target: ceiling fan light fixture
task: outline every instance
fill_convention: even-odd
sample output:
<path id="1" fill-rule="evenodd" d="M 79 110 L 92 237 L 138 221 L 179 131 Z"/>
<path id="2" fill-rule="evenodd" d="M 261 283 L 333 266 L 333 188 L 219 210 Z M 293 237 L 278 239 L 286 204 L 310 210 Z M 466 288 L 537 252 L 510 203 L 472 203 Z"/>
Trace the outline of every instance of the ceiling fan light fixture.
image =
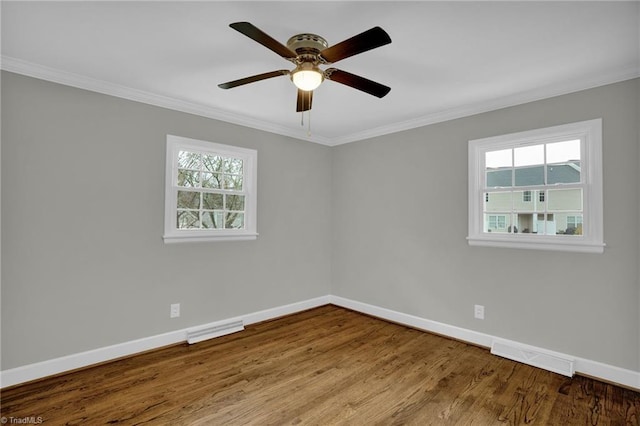
<path id="1" fill-rule="evenodd" d="M 291 74 L 291 79 L 296 87 L 303 91 L 311 91 L 317 88 L 323 82 L 323 74 L 317 67 L 310 64 L 307 65 L 303 63 Z"/>

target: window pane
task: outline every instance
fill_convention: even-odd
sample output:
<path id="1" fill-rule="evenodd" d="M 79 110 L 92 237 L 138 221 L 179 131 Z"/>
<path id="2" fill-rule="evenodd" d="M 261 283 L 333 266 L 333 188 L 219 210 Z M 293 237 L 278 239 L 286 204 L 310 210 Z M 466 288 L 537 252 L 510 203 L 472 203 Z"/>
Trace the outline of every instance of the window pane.
<path id="1" fill-rule="evenodd" d="M 199 170 L 201 167 L 201 154 L 192 152 L 184 151 L 179 151 L 178 156 L 178 168 L 190 169 Z"/>
<path id="2" fill-rule="evenodd" d="M 505 149 L 507 150 L 491 151 L 485 153 L 485 168 L 488 169 L 511 167 L 512 165 L 512 149 Z"/>
<path id="3" fill-rule="evenodd" d="M 515 169 L 515 186 L 519 186 L 544 185 L 544 166 L 538 166 L 534 167 L 524 167 Z"/>
<path id="4" fill-rule="evenodd" d="M 223 212 L 203 212 L 202 217 L 202 227 L 208 229 L 217 229 L 223 227 Z"/>
<path id="5" fill-rule="evenodd" d="M 547 168 L 547 174 L 548 184 L 565 183 L 577 183 L 581 181 L 581 165 L 579 161 L 571 162 L 564 164 L 559 164 L 549 165 Z"/>
<path id="6" fill-rule="evenodd" d="M 540 144 L 540 145 L 527 146 L 514 149 L 514 166 L 518 167 L 536 165 L 540 165 L 544 164 L 544 145 Z"/>
<path id="7" fill-rule="evenodd" d="M 184 187 L 200 187 L 200 172 L 196 171 L 192 171 L 179 169 L 178 172 L 178 178 L 177 185 Z"/>
<path id="8" fill-rule="evenodd" d="M 224 197 L 222 194 L 210 193 L 203 193 L 203 209 L 212 210 L 220 210 L 224 209 L 224 203 L 223 201 Z"/>
<path id="9" fill-rule="evenodd" d="M 243 162 L 241 159 L 231 158 L 225 158 L 224 161 L 224 172 L 232 174 L 242 174 L 243 166 Z"/>
<path id="10" fill-rule="evenodd" d="M 237 190 L 242 190 L 243 184 L 243 179 L 242 175 L 224 175 L 224 188 L 226 189 Z"/>
<path id="11" fill-rule="evenodd" d="M 199 215 L 197 211 L 191 211 L 177 210 L 177 229 L 189 229 L 200 228 Z"/>
<path id="12" fill-rule="evenodd" d="M 222 168 L 222 157 L 213 155 L 203 155 L 202 162 L 203 160 L 203 170 L 213 172 L 220 172 Z"/>
<path id="13" fill-rule="evenodd" d="M 225 228 L 234 229 L 239 229 L 244 228 L 244 213 L 226 213 L 225 220 Z"/>
<path id="14" fill-rule="evenodd" d="M 509 192 L 489 192 L 485 194 L 484 212 L 510 211 L 512 208 L 512 194 Z"/>
<path id="15" fill-rule="evenodd" d="M 244 209 L 244 205 L 245 197 L 241 195 L 227 195 L 226 198 L 226 204 L 225 209 L 228 210 L 239 211 L 243 211 Z"/>
<path id="16" fill-rule="evenodd" d="M 570 141 L 560 142 L 547 144 L 547 163 L 564 163 L 576 161 L 581 161 L 580 144 L 580 140 L 572 140 Z"/>
<path id="17" fill-rule="evenodd" d="M 583 205 L 582 189 L 576 188 L 578 189 L 554 189 L 548 190 L 548 205 L 547 207 L 548 211 L 582 211 Z"/>
<path id="18" fill-rule="evenodd" d="M 194 209 L 200 209 L 200 193 L 191 191 L 178 191 L 177 198 L 177 208 Z"/>
<path id="19" fill-rule="evenodd" d="M 486 185 L 488 188 L 493 187 L 512 187 L 512 169 L 503 169 L 501 170 L 495 170 L 487 171 L 486 176 Z"/>
<path id="20" fill-rule="evenodd" d="M 485 222 L 484 225 L 484 232 L 501 233 L 508 233 L 510 229 L 511 224 L 510 215 L 506 214 L 499 215 L 493 214 L 485 214 L 484 217 Z"/>
<path id="21" fill-rule="evenodd" d="M 217 173 L 213 173 L 203 172 L 202 175 L 202 187 L 207 188 L 212 188 L 217 189 L 221 188 L 221 175 Z"/>

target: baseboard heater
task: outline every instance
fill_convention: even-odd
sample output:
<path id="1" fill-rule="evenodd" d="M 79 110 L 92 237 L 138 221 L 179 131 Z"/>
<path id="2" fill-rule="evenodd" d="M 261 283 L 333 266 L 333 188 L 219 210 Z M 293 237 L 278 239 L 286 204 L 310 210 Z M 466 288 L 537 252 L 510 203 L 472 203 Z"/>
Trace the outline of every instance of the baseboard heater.
<path id="1" fill-rule="evenodd" d="M 237 332 L 244 330 L 244 325 L 242 320 L 238 320 L 236 321 L 221 323 L 216 323 L 188 330 L 187 333 L 187 342 L 191 344 Z"/>
<path id="2" fill-rule="evenodd" d="M 540 351 L 539 349 L 516 344 L 512 342 L 493 340 L 491 348 L 491 353 L 499 356 L 530 365 L 570 377 L 574 376 L 574 360 L 560 354 Z"/>

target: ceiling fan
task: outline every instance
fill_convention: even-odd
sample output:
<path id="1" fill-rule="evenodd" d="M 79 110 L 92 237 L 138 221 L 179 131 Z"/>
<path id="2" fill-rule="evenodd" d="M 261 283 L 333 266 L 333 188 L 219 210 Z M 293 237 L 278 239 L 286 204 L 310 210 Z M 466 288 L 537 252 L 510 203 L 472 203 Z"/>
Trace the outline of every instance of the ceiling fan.
<path id="1" fill-rule="evenodd" d="M 387 44 L 391 43 L 391 38 L 381 27 L 374 27 L 330 47 L 326 40 L 318 35 L 306 33 L 295 35 L 289 39 L 286 46 L 282 44 L 250 23 L 246 22 L 230 23 L 230 27 L 261 44 L 295 65 L 293 70 L 284 69 L 260 74 L 224 83 L 217 85 L 223 89 L 227 89 L 271 78 L 288 75 L 298 89 L 297 98 L 297 112 L 307 111 L 311 109 L 313 92 L 325 79 L 343 84 L 380 98 L 384 97 L 391 89 L 387 86 L 354 74 L 334 68 L 320 69 L 318 65 L 327 65 Z"/>

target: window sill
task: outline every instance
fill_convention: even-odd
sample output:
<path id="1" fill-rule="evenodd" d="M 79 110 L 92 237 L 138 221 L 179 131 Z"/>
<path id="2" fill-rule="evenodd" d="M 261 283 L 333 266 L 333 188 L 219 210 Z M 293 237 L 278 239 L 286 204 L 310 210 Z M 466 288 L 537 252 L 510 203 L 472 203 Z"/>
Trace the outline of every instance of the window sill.
<path id="1" fill-rule="evenodd" d="M 164 235 L 163 238 L 165 244 L 176 243 L 205 242 L 232 241 L 246 241 L 257 240 L 258 233 L 228 234 L 202 235 L 204 234 L 192 235 Z"/>
<path id="2" fill-rule="evenodd" d="M 469 246 L 479 246 L 504 248 L 527 249 L 555 251 L 577 252 L 584 253 L 595 253 L 600 254 L 604 252 L 605 244 L 586 241 L 582 239 L 578 240 L 571 240 L 558 237 L 549 238 L 532 236 L 527 236 L 520 234 L 516 236 L 493 237 L 479 236 L 467 237 Z M 573 239 L 578 237 L 568 237 Z"/>

